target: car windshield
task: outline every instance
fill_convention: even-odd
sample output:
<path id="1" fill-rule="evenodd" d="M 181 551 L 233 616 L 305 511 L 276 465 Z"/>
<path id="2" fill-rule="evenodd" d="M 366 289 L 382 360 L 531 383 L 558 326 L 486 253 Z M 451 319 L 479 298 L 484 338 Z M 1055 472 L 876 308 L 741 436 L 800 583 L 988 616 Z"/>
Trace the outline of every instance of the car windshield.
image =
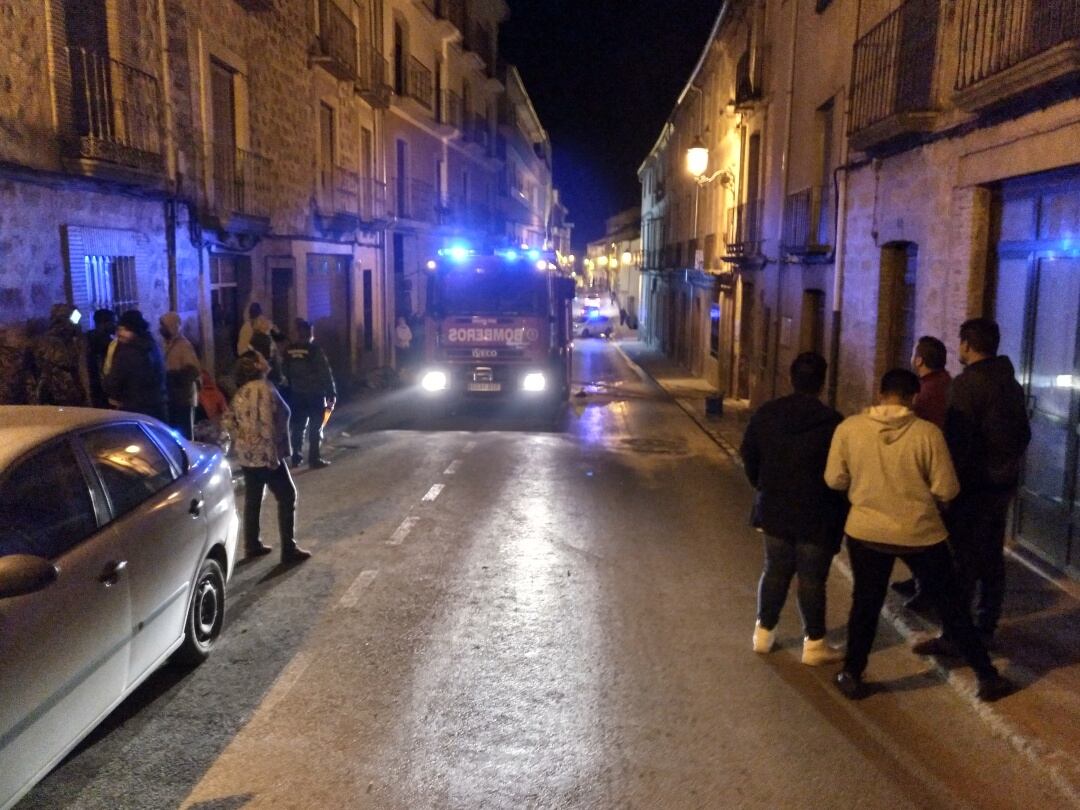
<path id="1" fill-rule="evenodd" d="M 537 315 L 546 312 L 545 292 L 546 286 L 546 276 L 539 272 L 480 265 L 474 268 L 450 271 L 439 276 L 437 297 L 439 308 L 444 315 L 500 314 L 505 315 Z"/>

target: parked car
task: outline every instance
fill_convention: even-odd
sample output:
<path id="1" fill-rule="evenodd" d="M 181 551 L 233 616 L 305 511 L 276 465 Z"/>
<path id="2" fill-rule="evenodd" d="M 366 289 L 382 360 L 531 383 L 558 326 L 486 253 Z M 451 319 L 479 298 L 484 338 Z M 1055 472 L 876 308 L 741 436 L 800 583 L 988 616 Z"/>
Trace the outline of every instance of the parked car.
<path id="1" fill-rule="evenodd" d="M 605 301 L 597 297 L 580 300 L 575 300 L 573 309 L 574 319 L 574 336 L 583 338 L 596 337 L 610 337 L 614 330 L 618 315 L 618 309 L 609 301 Z"/>
<path id="2" fill-rule="evenodd" d="M 208 657 L 223 626 L 227 584 L 234 566 L 239 528 L 229 468 L 219 448 L 187 442 L 156 420 L 135 414 L 78 408 L 2 406 L 0 416 L 0 807 L 10 807 L 146 678 L 170 657 L 191 665 Z"/>

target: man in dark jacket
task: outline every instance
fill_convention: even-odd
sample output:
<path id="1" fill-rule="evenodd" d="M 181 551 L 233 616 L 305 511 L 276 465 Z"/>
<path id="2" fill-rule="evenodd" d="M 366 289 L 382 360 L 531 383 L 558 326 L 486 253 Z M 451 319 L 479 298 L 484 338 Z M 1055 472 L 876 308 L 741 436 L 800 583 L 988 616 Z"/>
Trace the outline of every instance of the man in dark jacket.
<path id="1" fill-rule="evenodd" d="M 110 309 L 97 309 L 93 315 L 94 326 L 87 335 L 87 359 L 91 405 L 96 408 L 109 408 L 108 400 L 103 387 L 103 381 L 109 348 L 115 338 L 116 326 L 116 314 Z"/>
<path id="2" fill-rule="evenodd" d="M 965 606 L 974 607 L 975 624 L 989 647 L 1001 616 L 1005 589 L 1004 542 L 1008 510 L 1022 471 L 1023 457 L 1031 437 L 1025 395 L 1009 357 L 996 355 L 1001 336 L 997 323 L 985 318 L 968 320 L 961 326 L 959 356 L 965 369 L 952 383 L 945 428 L 945 434 L 961 486 L 960 496 L 951 505 L 948 516 L 950 539 L 964 592 Z"/>
<path id="3" fill-rule="evenodd" d="M 320 449 L 325 409 L 334 407 L 336 400 L 336 388 L 331 368 L 324 352 L 314 339 L 314 327 L 305 320 L 297 319 L 297 341 L 289 345 L 285 352 L 284 373 L 290 387 L 291 426 L 293 454 L 291 460 L 294 466 L 302 461 L 301 449 L 305 430 L 308 436 L 309 448 L 308 461 L 311 468 L 327 467 L 329 463 L 321 458 Z"/>
<path id="4" fill-rule="evenodd" d="M 842 420 L 841 414 L 821 403 L 819 397 L 826 378 L 827 362 L 819 354 L 809 352 L 798 355 L 790 369 L 793 394 L 763 404 L 749 421 L 740 450 L 747 476 L 758 493 L 754 517 L 764 532 L 765 562 L 759 585 L 757 620 L 753 637 L 753 650 L 767 654 L 775 644 L 775 629 L 793 576 L 798 575 L 798 602 L 804 625 L 803 664 L 817 665 L 840 659 L 840 655 L 827 646 L 825 618 L 826 582 L 833 555 L 839 550 L 847 499 L 827 487 L 823 477 L 833 433 Z"/>
<path id="5" fill-rule="evenodd" d="M 104 388 L 111 404 L 121 410 L 145 414 L 167 422 L 168 418 L 165 367 L 162 353 L 149 330 L 149 325 L 139 310 L 128 310 L 121 315 L 117 327 L 117 346 L 108 372 L 104 380 Z"/>

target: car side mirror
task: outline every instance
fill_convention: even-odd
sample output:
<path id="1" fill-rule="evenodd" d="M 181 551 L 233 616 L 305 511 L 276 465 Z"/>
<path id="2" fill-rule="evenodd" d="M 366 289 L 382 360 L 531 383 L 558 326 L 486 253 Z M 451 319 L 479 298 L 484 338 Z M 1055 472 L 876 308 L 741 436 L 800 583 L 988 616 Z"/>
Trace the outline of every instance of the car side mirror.
<path id="1" fill-rule="evenodd" d="M 21 554 L 13 554 L 0 557 L 0 598 L 7 598 L 29 594 L 44 589 L 59 577 L 59 568 L 47 559 L 33 555 Z"/>

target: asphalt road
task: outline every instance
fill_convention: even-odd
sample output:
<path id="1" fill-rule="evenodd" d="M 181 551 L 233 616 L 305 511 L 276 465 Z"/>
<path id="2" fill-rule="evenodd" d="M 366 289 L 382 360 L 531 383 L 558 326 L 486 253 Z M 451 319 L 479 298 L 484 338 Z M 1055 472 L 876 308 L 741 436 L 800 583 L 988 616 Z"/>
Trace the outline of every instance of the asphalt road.
<path id="1" fill-rule="evenodd" d="M 300 541 L 316 555 L 302 566 L 281 570 L 272 557 L 240 567 L 231 585 L 226 632 L 212 659 L 194 672 L 167 668 L 152 678 L 19 806 L 27 808 L 517 808 L 1062 807 L 1065 801 L 964 701 L 883 627 L 868 675 L 883 688 L 859 704 L 843 700 L 830 684 L 835 667 L 811 669 L 799 664 L 799 624 L 793 602 L 780 625 L 781 650 L 763 658 L 750 651 L 760 557 L 758 536 L 747 527 L 750 494 L 738 468 L 683 412 L 604 341 L 579 341 L 577 375 L 588 393 L 554 415 L 461 412 L 430 423 L 415 418 L 405 401 L 341 439 L 331 468 L 300 474 Z M 830 585 L 830 627 L 840 641 L 850 585 L 836 574 Z"/>

